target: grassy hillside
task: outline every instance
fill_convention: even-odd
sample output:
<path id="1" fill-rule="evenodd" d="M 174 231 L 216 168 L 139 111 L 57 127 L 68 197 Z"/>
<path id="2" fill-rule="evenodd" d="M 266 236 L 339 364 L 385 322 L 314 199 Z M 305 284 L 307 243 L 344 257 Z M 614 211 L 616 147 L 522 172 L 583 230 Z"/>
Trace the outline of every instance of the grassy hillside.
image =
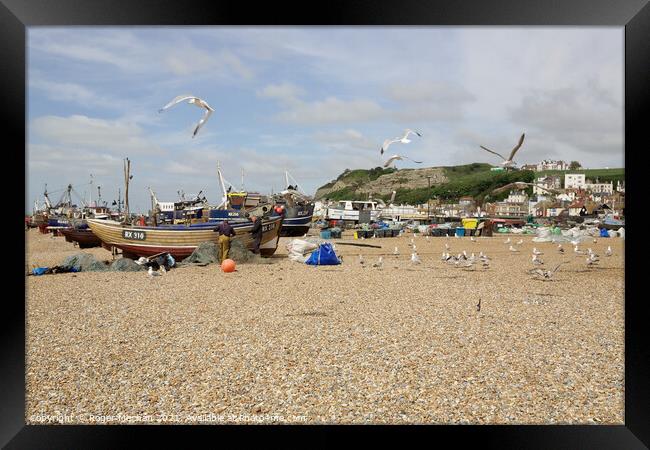
<path id="1" fill-rule="evenodd" d="M 533 171 L 494 172 L 482 170 L 484 171 L 468 171 L 463 175 L 452 176 L 449 182 L 428 188 L 397 190 L 395 199 L 397 203 L 416 204 L 424 203 L 430 198 L 436 198 L 446 202 L 454 202 L 464 196 L 470 196 L 481 203 L 491 191 L 497 188 L 516 181 L 530 182 L 536 177 Z M 499 200 L 508 196 L 508 191 L 497 195 L 490 195 L 490 201 Z"/>
<path id="2" fill-rule="evenodd" d="M 424 203 L 431 198 L 438 198 L 444 201 L 455 201 L 464 196 L 471 196 L 481 202 L 493 189 L 515 181 L 523 181 L 530 182 L 536 177 L 532 171 L 523 171 L 505 172 L 491 171 L 492 165 L 481 163 L 474 163 L 465 165 L 441 167 L 448 182 L 430 185 L 432 187 L 409 187 L 407 182 L 405 187 L 396 189 L 395 201 L 399 203 L 416 204 Z M 331 188 L 337 182 L 345 182 L 347 186 L 328 193 L 327 198 L 334 200 L 364 200 L 368 198 L 368 194 L 359 192 L 359 188 L 369 181 L 375 180 L 381 176 L 395 172 L 398 177 L 402 173 L 406 174 L 415 169 L 383 169 L 379 167 L 369 170 L 347 170 L 335 180 L 318 189 Z M 491 197 L 491 201 L 506 197 L 508 192 Z M 386 201 L 390 199 L 390 194 L 379 195 L 375 194 L 375 198 L 379 197 Z"/>
<path id="3" fill-rule="evenodd" d="M 346 170 L 335 180 L 318 189 L 332 188 L 337 182 L 346 183 L 344 187 L 327 193 L 327 198 L 334 200 L 365 200 L 369 197 L 367 192 L 359 192 L 365 184 L 377 179 L 383 175 L 395 174 L 391 176 L 405 186 L 396 189 L 396 203 L 417 204 L 425 203 L 429 198 L 436 198 L 446 202 L 454 202 L 464 196 L 470 196 L 479 202 L 483 202 L 489 194 L 489 201 L 498 201 L 508 196 L 508 192 L 504 192 L 497 195 L 490 195 L 491 190 L 516 181 L 533 182 L 536 178 L 548 175 L 561 175 L 563 180 L 565 173 L 584 173 L 588 179 L 595 181 L 596 177 L 602 182 L 611 182 L 623 181 L 625 177 L 624 168 L 606 169 L 596 169 L 569 171 L 561 171 L 553 170 L 538 172 L 520 170 L 511 172 L 491 171 L 492 165 L 481 163 L 474 163 L 465 165 L 436 168 L 443 169 L 446 182 L 436 184 L 432 183 L 431 188 L 409 185 L 406 175 L 417 169 L 385 169 L 378 167 L 368 170 Z M 389 200 L 390 194 L 379 195 L 376 191 L 372 193 L 375 198 L 381 198 L 385 201 Z M 528 193 L 532 195 L 532 188 L 528 188 Z M 384 183 L 383 178 L 379 182 Z"/>

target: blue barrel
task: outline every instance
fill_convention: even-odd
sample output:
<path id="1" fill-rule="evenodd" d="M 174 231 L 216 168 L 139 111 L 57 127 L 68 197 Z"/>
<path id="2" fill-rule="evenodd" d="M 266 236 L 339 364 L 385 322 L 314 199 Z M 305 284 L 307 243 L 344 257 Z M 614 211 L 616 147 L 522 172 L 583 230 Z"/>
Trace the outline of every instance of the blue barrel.
<path id="1" fill-rule="evenodd" d="M 331 239 L 331 231 L 329 230 L 322 230 L 320 233 L 321 240 L 322 239 Z"/>
<path id="2" fill-rule="evenodd" d="M 456 228 L 455 232 L 457 236 L 464 236 L 465 234 L 465 229 L 461 227 L 457 228 Z"/>

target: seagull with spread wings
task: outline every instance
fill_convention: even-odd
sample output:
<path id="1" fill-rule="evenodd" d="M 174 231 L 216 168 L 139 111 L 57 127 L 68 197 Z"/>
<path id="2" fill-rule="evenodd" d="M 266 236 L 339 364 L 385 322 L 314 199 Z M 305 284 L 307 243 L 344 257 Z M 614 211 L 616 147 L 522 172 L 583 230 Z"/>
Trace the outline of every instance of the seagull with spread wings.
<path id="1" fill-rule="evenodd" d="M 396 138 L 394 139 L 388 139 L 384 141 L 380 150 L 380 154 L 383 155 L 384 153 L 392 143 L 401 142 L 401 140 L 400 138 Z"/>
<path id="2" fill-rule="evenodd" d="M 513 168 L 516 164 L 513 160 L 516 153 L 522 145 L 524 140 L 525 133 L 521 135 L 518 143 L 512 150 L 508 158 L 503 157 L 502 155 L 487 148 L 481 145 L 480 147 L 485 150 L 489 152 L 498 156 L 504 160 L 501 164 L 504 168 Z"/>
<path id="3" fill-rule="evenodd" d="M 158 111 L 161 113 L 167 109 L 175 105 L 184 101 L 187 101 L 188 104 L 192 104 L 198 107 L 205 109 L 204 115 L 198 123 L 194 130 L 192 137 L 194 138 L 199 130 L 208 119 L 214 110 L 214 109 L 210 107 L 206 101 L 200 98 L 194 96 L 188 95 L 182 95 L 175 98 L 162 108 Z"/>
<path id="4" fill-rule="evenodd" d="M 410 129 L 406 129 L 404 134 L 400 139 L 399 137 L 399 142 L 406 144 L 410 143 L 412 141 L 408 139 L 409 134 L 415 134 L 420 137 L 423 136 L 418 132 Z"/>
<path id="5" fill-rule="evenodd" d="M 417 161 L 402 155 L 396 155 L 398 154 L 391 156 L 385 163 L 383 167 L 386 168 L 390 166 L 390 165 L 394 163 L 394 161 L 399 160 L 407 159 L 419 164 L 423 163 L 421 162 L 423 161 Z"/>
<path id="6" fill-rule="evenodd" d="M 554 274 L 558 269 L 561 265 L 567 263 L 566 261 L 558 264 L 557 264 L 553 270 L 544 270 L 539 268 L 530 270 L 529 273 L 530 273 L 535 276 L 537 276 L 544 280 L 548 280 L 552 278 Z"/>
<path id="7" fill-rule="evenodd" d="M 392 143 L 400 142 L 406 144 L 410 143 L 412 141 L 407 137 L 411 134 L 415 134 L 421 137 L 422 135 L 418 132 L 410 129 L 406 129 L 403 136 L 385 140 L 380 150 L 380 154 L 383 155 L 384 153 Z"/>

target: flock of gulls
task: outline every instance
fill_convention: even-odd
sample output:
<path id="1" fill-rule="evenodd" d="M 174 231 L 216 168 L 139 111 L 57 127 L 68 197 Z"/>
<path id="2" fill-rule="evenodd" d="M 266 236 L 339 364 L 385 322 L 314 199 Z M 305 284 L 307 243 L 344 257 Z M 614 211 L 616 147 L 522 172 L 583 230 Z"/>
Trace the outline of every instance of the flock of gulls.
<path id="1" fill-rule="evenodd" d="M 515 155 L 522 145 L 526 134 L 523 132 L 518 142 L 512 150 L 507 158 L 496 152 L 481 145 L 479 147 L 490 153 L 500 157 L 503 161 L 500 163 L 504 168 L 509 169 L 515 168 L 516 164 L 514 160 Z M 385 140 L 380 149 L 380 155 L 384 155 L 390 145 L 396 143 L 408 144 L 412 141 L 408 137 L 412 134 L 422 137 L 420 132 L 410 129 L 405 129 L 403 136 Z M 385 161 L 383 167 L 386 168 L 394 166 L 395 161 L 407 159 L 416 163 L 420 164 L 423 162 L 414 160 L 404 155 L 394 154 Z"/>
<path id="2" fill-rule="evenodd" d="M 444 263 L 457 268 L 472 269 L 479 267 L 484 270 L 489 269 L 492 258 L 480 251 L 477 255 L 474 251 L 468 255 L 467 249 L 452 255 L 448 236 L 445 245 L 445 249 L 442 253 L 440 260 Z M 531 252 L 531 260 L 532 268 L 527 271 L 533 278 L 545 281 L 551 280 L 562 265 L 570 262 L 563 261 L 551 268 L 545 268 L 545 263 L 541 257 L 545 253 L 534 246 Z M 598 265 L 600 256 L 590 248 L 583 250 L 579 248 L 579 241 L 572 241 L 575 257 L 585 257 L 585 264 L 588 269 Z M 417 251 L 417 247 L 414 236 L 408 244 L 411 252 L 410 265 L 421 265 L 422 261 Z M 523 238 L 514 243 L 509 236 L 503 243 L 508 245 L 508 252 L 516 254 L 521 253 L 521 247 L 524 242 Z M 377 260 L 371 266 L 379 269 L 383 268 L 383 256 L 379 256 Z M 363 255 L 359 253 L 359 264 L 363 267 L 367 267 Z M 559 255 L 566 255 L 562 244 L 558 244 L 557 251 Z M 400 252 L 396 245 L 392 254 L 394 258 L 399 258 Z M 609 257 L 613 254 L 611 246 L 608 246 L 604 256 Z M 476 243 L 477 239 L 471 236 L 470 241 Z M 429 242 L 429 235 L 425 239 Z"/>
<path id="3" fill-rule="evenodd" d="M 193 139 L 204 124 L 215 110 L 203 99 L 192 95 L 179 95 L 173 99 L 159 110 L 159 114 L 174 106 L 183 102 L 200 108 L 204 110 L 203 115 L 194 129 L 192 136 Z M 423 136 L 420 132 L 410 129 L 405 129 L 404 134 L 400 137 L 385 140 L 380 149 L 380 155 L 383 155 L 391 145 L 396 143 L 407 144 L 411 142 L 409 135 Z M 522 146 L 525 134 L 522 134 L 516 146 L 512 149 L 508 158 L 503 157 L 502 155 L 481 145 L 481 148 L 503 159 L 501 165 L 505 168 L 515 168 L 514 156 L 521 146 Z M 418 161 L 404 155 L 394 154 L 384 162 L 383 168 L 387 168 L 392 166 L 395 167 L 395 162 L 407 159 L 420 165 L 424 161 Z"/>

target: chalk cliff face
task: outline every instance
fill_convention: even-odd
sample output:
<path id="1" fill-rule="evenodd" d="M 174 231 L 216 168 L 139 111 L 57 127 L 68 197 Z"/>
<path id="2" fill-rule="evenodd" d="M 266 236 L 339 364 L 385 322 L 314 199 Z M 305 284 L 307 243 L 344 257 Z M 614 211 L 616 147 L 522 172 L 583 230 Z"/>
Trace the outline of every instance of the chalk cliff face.
<path id="1" fill-rule="evenodd" d="M 374 179 L 370 174 L 363 174 L 358 171 L 349 172 L 350 176 L 343 174 L 336 180 L 318 188 L 315 194 L 315 199 L 322 199 L 327 198 L 329 194 L 336 192 L 345 190 L 351 194 L 364 195 L 372 194 L 376 196 L 390 195 L 394 190 L 401 189 L 410 189 L 425 188 L 429 186 L 429 181 L 427 177 L 431 177 L 431 186 L 444 183 L 448 181 L 443 167 L 434 167 L 433 168 L 411 169 L 404 169 L 381 175 Z"/>

